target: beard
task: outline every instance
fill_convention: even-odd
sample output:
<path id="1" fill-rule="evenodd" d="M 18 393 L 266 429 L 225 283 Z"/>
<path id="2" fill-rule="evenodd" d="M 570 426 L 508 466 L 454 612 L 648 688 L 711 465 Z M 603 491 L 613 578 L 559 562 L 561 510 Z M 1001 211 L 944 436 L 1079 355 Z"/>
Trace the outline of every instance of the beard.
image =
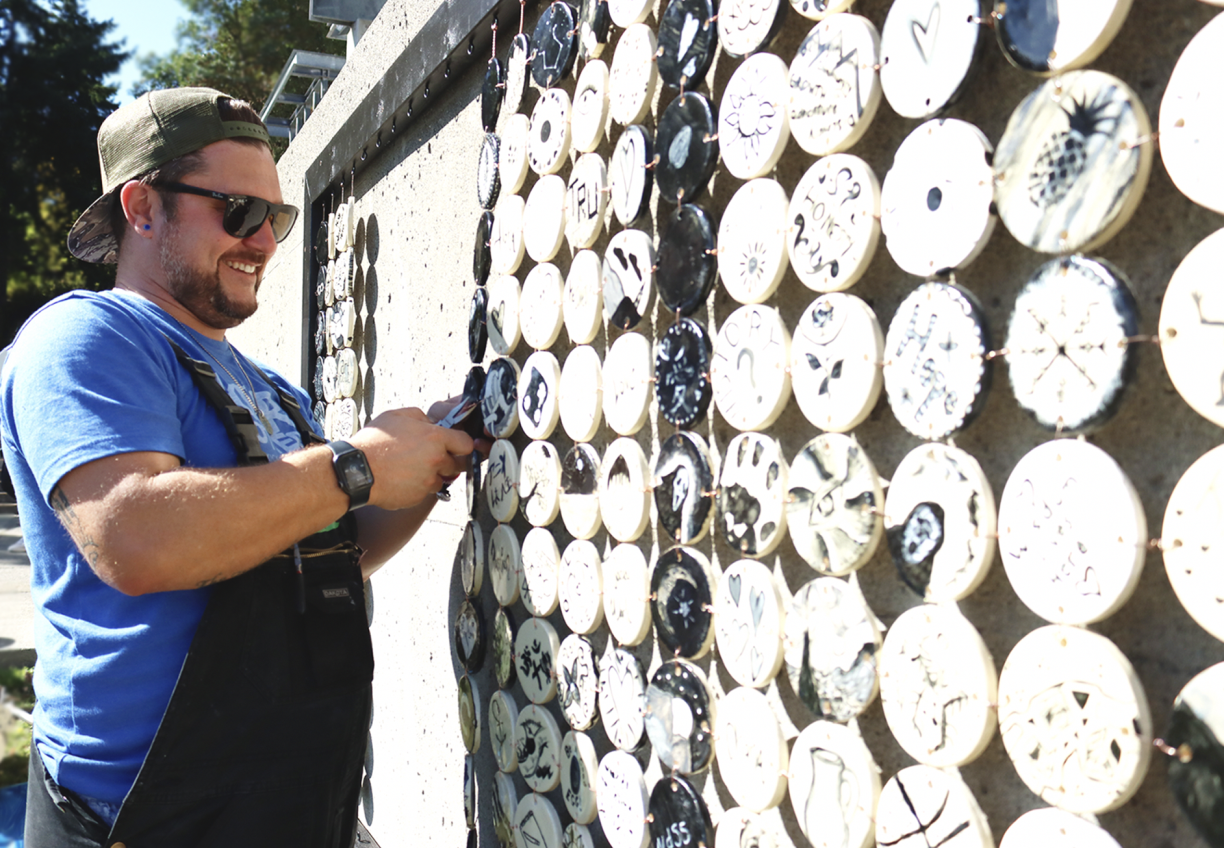
<path id="1" fill-rule="evenodd" d="M 222 330 L 236 327 L 255 312 L 258 303 L 237 302 L 227 294 L 220 279 L 220 259 L 216 267 L 207 268 L 191 265 L 182 248 L 182 236 L 176 223 L 168 222 L 161 244 L 160 259 L 168 291 L 181 305 L 207 326 Z M 236 255 L 223 257 L 261 267 L 266 258 L 261 255 Z M 257 277 L 255 285 L 256 295 L 262 280 Z"/>

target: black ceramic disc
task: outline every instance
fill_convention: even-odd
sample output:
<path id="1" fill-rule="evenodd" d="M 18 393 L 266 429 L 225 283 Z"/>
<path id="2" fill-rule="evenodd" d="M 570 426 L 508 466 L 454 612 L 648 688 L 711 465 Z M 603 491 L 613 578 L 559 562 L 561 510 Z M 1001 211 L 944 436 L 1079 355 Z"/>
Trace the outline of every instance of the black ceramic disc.
<path id="1" fill-rule="evenodd" d="M 1027 0 L 995 0 L 994 6 L 996 13 L 995 30 L 1000 45 L 1008 60 L 1022 70 L 1043 74 L 1050 72 L 1050 56 L 1054 49 L 1060 25 L 1057 2 Z"/>
<path id="2" fill-rule="evenodd" d="M 660 531 L 681 544 L 688 544 L 701 538 L 708 528 L 713 505 L 714 480 L 709 452 L 700 436 L 680 430 L 663 440 L 653 471 L 653 493 L 658 513 Z"/>
<path id="3" fill-rule="evenodd" d="M 661 78 L 671 88 L 695 88 L 707 74 L 718 42 L 717 27 L 713 22 L 715 7 L 713 0 L 672 0 L 659 21 L 657 70 Z"/>
<path id="4" fill-rule="evenodd" d="M 531 41 L 528 35 L 524 33 L 518 33 L 511 41 L 509 67 L 506 77 L 505 99 L 515 113 L 519 110 L 527 90 L 528 76 L 528 65 L 531 52 Z M 521 74 L 514 71 L 519 67 L 523 68 Z"/>
<path id="5" fill-rule="evenodd" d="M 659 158 L 655 175 L 660 197 L 674 203 L 693 200 L 706 186 L 713 173 L 719 154 L 719 147 L 716 139 L 717 123 L 715 111 L 709 99 L 700 93 L 687 92 L 671 101 L 659 121 L 654 148 Z"/>
<path id="6" fill-rule="evenodd" d="M 683 318 L 668 329 L 661 340 L 656 355 L 656 394 L 661 415 L 670 422 L 681 428 L 688 428 L 705 416 L 711 402 L 713 391 L 709 376 L 712 352 L 712 342 L 704 326 L 689 318 Z"/>
<path id="7" fill-rule="evenodd" d="M 329 261 L 328 246 L 328 225 L 325 217 L 317 231 L 315 246 L 315 253 L 316 259 L 321 265 L 325 265 Z"/>
<path id="8" fill-rule="evenodd" d="M 469 458 L 466 504 L 469 517 L 475 519 L 477 515 L 477 510 L 480 500 L 479 495 L 482 479 L 482 465 L 483 457 L 479 451 L 474 451 Z"/>
<path id="9" fill-rule="evenodd" d="M 495 204 L 499 195 L 501 186 L 499 167 L 500 143 L 498 136 L 490 132 L 486 134 L 479 156 L 478 164 L 477 183 L 478 200 L 483 209 L 491 210 Z"/>
<path id="10" fill-rule="evenodd" d="M 664 662 L 654 674 L 647 689 L 647 705 L 645 722 L 650 741 L 666 773 L 675 770 L 687 774 L 703 771 L 712 764 L 714 752 L 712 705 L 714 700 L 708 684 L 700 668 L 684 660 L 671 659 Z"/>
<path id="11" fill-rule="evenodd" d="M 580 38 L 579 47 L 580 57 L 584 59 L 593 58 L 602 51 L 602 47 L 592 48 L 596 45 L 605 45 L 608 40 L 611 21 L 608 0 L 582 0 L 579 11 L 580 25 Z"/>
<path id="12" fill-rule="evenodd" d="M 486 378 L 486 371 L 478 365 L 471 368 L 465 380 L 463 391 L 464 398 L 471 398 L 479 400 L 483 392 L 483 388 Z"/>
<path id="13" fill-rule="evenodd" d="M 707 806 L 693 785 L 681 775 L 663 777 L 654 786 L 649 800 L 651 842 L 656 846 L 677 845 L 708 846 L 714 844 L 714 831 Z"/>
<path id="14" fill-rule="evenodd" d="M 505 74 L 501 62 L 496 58 L 491 58 L 488 63 L 481 90 L 481 108 L 482 124 L 485 131 L 489 133 L 494 132 L 499 114 L 504 93 Z"/>
<path id="15" fill-rule="evenodd" d="M 540 17 L 533 35 L 534 55 L 531 65 L 532 76 L 540 87 L 547 88 L 554 85 L 571 71 L 577 54 L 578 41 L 577 34 L 577 15 L 573 7 L 561 0 L 550 5 Z"/>
<path id="16" fill-rule="evenodd" d="M 314 339 L 315 343 L 315 351 L 317 355 L 323 355 L 326 349 L 326 329 L 325 322 L 321 319 L 316 319 L 316 326 Z"/>
<path id="17" fill-rule="evenodd" d="M 488 369 L 482 399 L 482 416 L 485 429 L 496 438 L 504 437 L 517 428 L 517 386 L 519 374 L 517 363 L 510 359 L 504 357 L 493 360 Z"/>
<path id="18" fill-rule="evenodd" d="M 717 228 L 710 215 L 702 208 L 693 204 L 681 204 L 670 217 L 657 250 L 655 282 L 660 300 L 669 310 L 684 316 L 690 315 L 704 304 L 717 277 L 717 260 L 714 254 Z"/>
<path id="19" fill-rule="evenodd" d="M 709 567 L 702 554 L 690 548 L 676 547 L 660 555 L 652 571 L 651 582 L 652 613 L 661 649 L 665 655 L 676 655 L 688 658 L 698 657 L 708 650 L 712 633 L 713 587 L 710 582 Z"/>
<path id="20" fill-rule="evenodd" d="M 479 408 L 482 398 L 486 372 L 480 365 L 473 365 L 465 379 L 461 404 L 474 403 L 477 407 L 461 421 L 455 424 L 456 428 L 461 429 L 473 438 L 481 438 L 485 435 L 482 417 L 479 413 Z"/>
<path id="21" fill-rule="evenodd" d="M 475 281 L 478 286 L 484 286 L 488 279 L 491 268 L 491 255 L 490 246 L 491 236 L 494 224 L 494 214 L 490 211 L 484 211 L 479 219 L 477 233 L 474 248 L 473 268 Z"/>
<path id="22" fill-rule="evenodd" d="M 483 360 L 488 340 L 486 320 L 488 299 L 487 290 L 483 288 L 477 288 L 474 293 L 469 312 L 468 335 L 469 353 L 472 363 L 478 363 Z"/>
<path id="23" fill-rule="evenodd" d="M 500 689 L 512 688 L 516 678 L 516 666 L 513 655 L 515 633 L 513 620 L 509 611 L 504 608 L 499 608 L 494 617 L 490 642 L 494 674 Z"/>
<path id="24" fill-rule="evenodd" d="M 460 662 L 467 671 L 478 671 L 484 660 L 486 642 L 485 633 L 485 625 L 482 613 L 470 600 L 466 600 L 461 604 L 455 623 L 454 630 L 455 648 Z"/>
<path id="25" fill-rule="evenodd" d="M 579 495 L 596 495 L 599 487 L 599 470 L 598 453 L 591 456 L 595 451 L 589 445 L 580 443 L 572 446 L 562 458 L 561 491 L 566 494 Z"/>

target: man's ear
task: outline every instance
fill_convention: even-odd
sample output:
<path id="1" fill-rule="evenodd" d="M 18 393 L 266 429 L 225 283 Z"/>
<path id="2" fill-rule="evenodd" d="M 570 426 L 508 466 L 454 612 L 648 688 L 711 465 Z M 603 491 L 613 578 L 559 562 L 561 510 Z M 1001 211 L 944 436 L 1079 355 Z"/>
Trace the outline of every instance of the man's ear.
<path id="1" fill-rule="evenodd" d="M 161 198 L 151 187 L 136 180 L 131 180 L 121 188 L 119 196 L 128 225 L 140 235 L 146 237 L 151 237 L 154 225 L 161 217 Z"/>

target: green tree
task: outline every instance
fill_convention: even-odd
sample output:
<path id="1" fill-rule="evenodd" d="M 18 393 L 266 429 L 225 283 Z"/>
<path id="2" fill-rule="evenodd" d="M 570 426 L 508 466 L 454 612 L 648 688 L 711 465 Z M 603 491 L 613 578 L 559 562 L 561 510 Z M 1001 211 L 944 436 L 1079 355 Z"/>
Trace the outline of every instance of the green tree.
<path id="1" fill-rule="evenodd" d="M 168 55 L 148 57 L 139 60 L 142 78 L 132 92 L 138 94 L 148 90 L 187 85 L 209 86 L 249 101 L 257 110 L 262 108 L 292 50 L 300 49 L 339 54 L 344 51 L 344 43 L 326 37 L 328 26 L 308 20 L 309 0 L 181 0 L 193 17 L 179 24 L 178 47 Z"/>
<path id="2" fill-rule="evenodd" d="M 25 317 L 45 301 L 69 288 L 104 288 L 114 280 L 111 268 L 73 261 L 65 246 L 66 235 L 73 221 L 100 193 L 100 180 L 95 138 L 100 123 L 115 107 L 115 89 L 104 82 L 128 56 L 119 45 L 105 43 L 114 24 L 90 19 L 77 0 L 0 0 L 0 126 L 5 132 L 0 159 L 0 317 L 0 346 L 6 344 Z"/>

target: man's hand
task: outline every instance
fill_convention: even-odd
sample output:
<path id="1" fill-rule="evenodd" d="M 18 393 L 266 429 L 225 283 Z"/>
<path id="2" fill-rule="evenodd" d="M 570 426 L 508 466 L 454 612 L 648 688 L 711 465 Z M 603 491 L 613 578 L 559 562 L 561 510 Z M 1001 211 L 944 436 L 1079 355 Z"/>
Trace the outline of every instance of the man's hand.
<path id="1" fill-rule="evenodd" d="M 406 509 L 419 505 L 431 498 L 449 481 L 466 469 L 467 459 L 475 448 L 473 439 L 461 431 L 437 427 L 428 415 L 415 407 L 388 411 L 378 415 L 348 441 L 364 452 L 374 477 L 370 503 L 388 510 Z M 440 405 L 435 404 L 431 412 Z"/>

